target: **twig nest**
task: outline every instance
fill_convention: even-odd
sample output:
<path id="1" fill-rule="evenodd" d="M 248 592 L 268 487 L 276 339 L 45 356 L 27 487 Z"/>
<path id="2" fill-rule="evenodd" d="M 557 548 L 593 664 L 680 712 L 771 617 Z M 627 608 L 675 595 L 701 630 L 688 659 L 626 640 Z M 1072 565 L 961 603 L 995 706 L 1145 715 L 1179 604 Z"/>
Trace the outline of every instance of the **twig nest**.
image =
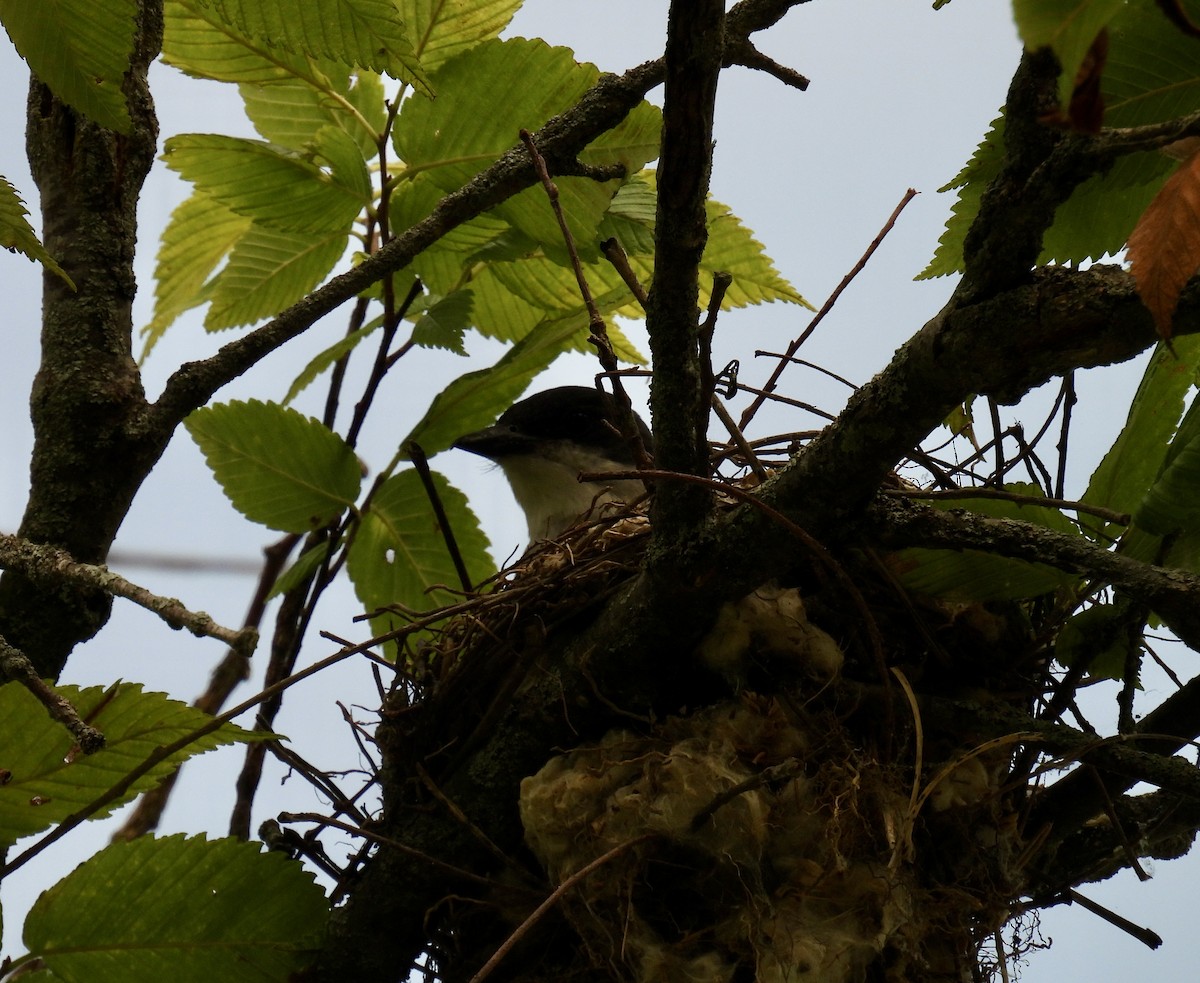
<path id="1" fill-rule="evenodd" d="M 624 959 L 640 981 L 729 981 L 749 964 L 760 981 L 851 981 L 888 944 L 897 942 L 910 918 L 911 890 L 904 873 L 888 865 L 888 849 L 879 827 L 901 822 L 908 800 L 886 788 L 879 768 L 856 759 L 854 750 L 843 746 L 835 756 L 813 754 L 814 739 L 828 744 L 829 720 L 808 720 L 803 730 L 777 700 L 747 694 L 738 700 L 663 723 L 651 737 L 615 730 L 598 743 L 557 757 L 521 784 L 520 810 L 528 845 L 557 882 L 601 856 L 616 851 L 607 863 L 590 874 L 566 899 L 563 908 L 597 960 Z"/>
<path id="2" fill-rule="evenodd" d="M 832 636 L 810 622 L 798 590 L 769 583 L 736 602 L 723 605 L 713 627 L 698 648 L 697 655 L 707 667 L 731 679 L 740 678 L 748 659 L 754 655 L 782 660 L 821 681 L 832 679 L 840 672 L 844 662 L 844 653 Z"/>
<path id="3" fill-rule="evenodd" d="M 956 764 L 933 788 L 929 797 L 930 806 L 936 812 L 942 812 L 949 809 L 973 806 L 998 795 L 998 781 L 979 757 L 971 756 Z"/>

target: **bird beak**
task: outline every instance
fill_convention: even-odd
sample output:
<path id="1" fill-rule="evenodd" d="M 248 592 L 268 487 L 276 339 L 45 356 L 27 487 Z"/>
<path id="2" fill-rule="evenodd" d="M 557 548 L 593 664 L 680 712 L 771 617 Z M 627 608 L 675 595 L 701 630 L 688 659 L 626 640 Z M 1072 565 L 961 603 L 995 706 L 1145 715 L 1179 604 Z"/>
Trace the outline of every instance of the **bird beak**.
<path id="1" fill-rule="evenodd" d="M 493 460 L 512 455 L 532 452 L 537 442 L 528 436 L 520 433 L 508 426 L 493 425 L 484 429 L 463 435 L 454 441 L 453 447 Z"/>

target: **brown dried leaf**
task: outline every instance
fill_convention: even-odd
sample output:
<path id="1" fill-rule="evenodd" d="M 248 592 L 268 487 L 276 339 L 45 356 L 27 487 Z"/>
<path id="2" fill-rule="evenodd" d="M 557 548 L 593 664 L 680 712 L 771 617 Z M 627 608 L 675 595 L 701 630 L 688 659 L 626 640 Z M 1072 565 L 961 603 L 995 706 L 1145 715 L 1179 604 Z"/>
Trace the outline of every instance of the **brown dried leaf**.
<path id="1" fill-rule="evenodd" d="M 1185 284 L 1200 267 L 1200 152 L 1189 157 L 1167 181 L 1141 216 L 1129 239 L 1127 250 L 1132 273 L 1142 300 L 1153 316 L 1158 334 L 1165 340 L 1170 340 L 1173 315 Z"/>

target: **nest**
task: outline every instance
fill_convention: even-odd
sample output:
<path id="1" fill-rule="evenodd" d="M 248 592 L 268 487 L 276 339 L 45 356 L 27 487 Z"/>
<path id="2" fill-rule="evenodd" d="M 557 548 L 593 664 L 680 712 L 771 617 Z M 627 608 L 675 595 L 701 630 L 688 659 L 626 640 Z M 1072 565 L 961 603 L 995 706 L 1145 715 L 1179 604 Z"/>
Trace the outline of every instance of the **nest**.
<path id="1" fill-rule="evenodd" d="M 1003 925 L 1021 885 L 1021 843 L 1011 800 L 1003 791 L 1012 745 L 969 746 L 960 735 L 922 735 L 918 720 L 905 719 L 881 742 L 881 714 L 845 703 L 844 693 L 856 680 L 878 684 L 877 660 L 842 650 L 854 642 L 848 622 L 858 615 L 817 604 L 828 623 L 815 625 L 800 589 L 771 582 L 722 609 L 694 658 L 726 681 L 726 700 L 635 728 L 614 712 L 612 729 L 598 738 L 554 756 L 521 784 L 519 810 L 526 845 L 554 886 L 568 884 L 559 907 L 577 938 L 576 971 L 604 970 L 618 980 L 785 983 L 970 979 L 979 943 Z M 442 721 L 433 740 L 462 754 L 486 736 L 542 651 L 544 638 L 621 588 L 637 572 L 649 531 L 643 515 L 596 523 L 526 555 L 441 629 L 424 656 L 424 722 Z M 781 685 L 762 688 L 763 665 L 787 670 L 771 674 Z M 925 769 L 915 775 L 914 741 L 923 743 Z M 871 597 L 872 609 L 887 619 L 880 597 Z"/>

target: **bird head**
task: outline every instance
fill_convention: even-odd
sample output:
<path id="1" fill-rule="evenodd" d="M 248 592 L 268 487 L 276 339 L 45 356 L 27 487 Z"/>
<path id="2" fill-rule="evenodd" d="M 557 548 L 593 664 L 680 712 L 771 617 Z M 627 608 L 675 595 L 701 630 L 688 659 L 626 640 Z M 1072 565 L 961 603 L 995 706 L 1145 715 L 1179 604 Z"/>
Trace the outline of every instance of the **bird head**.
<path id="1" fill-rule="evenodd" d="M 530 541 L 554 538 L 580 521 L 592 516 L 601 505 L 614 502 L 630 503 L 645 493 L 644 483 L 634 480 L 579 482 L 579 473 L 628 470 L 636 465 L 628 441 L 620 434 L 618 404 L 612 395 L 593 388 L 569 386 L 546 390 L 512 404 L 492 426 L 459 437 L 452 446 L 492 460 L 502 469 L 526 517 Z M 635 413 L 634 418 L 645 447 L 650 445 L 650 431 Z"/>

